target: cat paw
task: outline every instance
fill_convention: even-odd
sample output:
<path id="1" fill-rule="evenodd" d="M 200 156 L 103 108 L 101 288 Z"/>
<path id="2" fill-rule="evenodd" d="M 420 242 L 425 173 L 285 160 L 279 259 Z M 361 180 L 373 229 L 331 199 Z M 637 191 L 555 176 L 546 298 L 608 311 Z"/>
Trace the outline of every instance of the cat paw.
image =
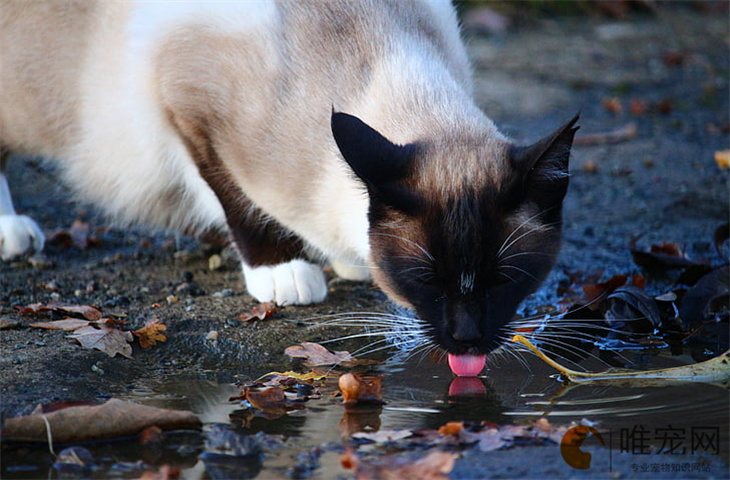
<path id="1" fill-rule="evenodd" d="M 0 259 L 7 260 L 29 253 L 39 252 L 43 249 L 44 243 L 44 234 L 36 222 L 29 217 L 24 215 L 9 214 L 5 215 L 0 215 Z"/>
<path id="2" fill-rule="evenodd" d="M 327 293 L 327 286 L 324 274 L 320 266 L 301 260 L 293 260 L 289 262 L 273 266 L 251 267 L 243 264 L 243 271 L 248 292 L 261 302 L 274 302 L 279 305 L 304 305 L 323 301 Z"/>
<path id="3" fill-rule="evenodd" d="M 354 281 L 365 281 L 370 279 L 370 267 L 367 265 L 359 265 L 338 260 L 331 259 L 330 263 L 335 273 L 341 278 Z"/>

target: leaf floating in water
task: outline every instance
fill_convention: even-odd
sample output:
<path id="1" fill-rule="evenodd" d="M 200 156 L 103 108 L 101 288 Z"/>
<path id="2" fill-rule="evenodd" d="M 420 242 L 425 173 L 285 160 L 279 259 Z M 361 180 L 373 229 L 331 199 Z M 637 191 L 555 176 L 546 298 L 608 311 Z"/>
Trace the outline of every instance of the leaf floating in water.
<path id="1" fill-rule="evenodd" d="M 511 340 L 524 345 L 549 365 L 558 370 L 571 382 L 577 383 L 598 382 L 610 383 L 615 382 L 629 382 L 635 384 L 665 384 L 690 381 L 712 383 L 725 383 L 730 381 L 730 350 L 718 356 L 704 362 L 689 365 L 670 368 L 643 371 L 623 370 L 610 370 L 599 373 L 588 373 L 572 370 L 551 359 L 537 349 L 531 342 L 521 335 L 515 335 Z"/>
<path id="2" fill-rule="evenodd" d="M 712 310 L 713 301 L 720 299 L 726 299 L 730 293 L 730 267 L 725 266 L 717 269 L 706 275 L 699 280 L 694 287 L 687 292 L 684 297 L 679 312 L 680 317 L 685 325 L 689 325 L 695 323 L 703 321 Z"/>

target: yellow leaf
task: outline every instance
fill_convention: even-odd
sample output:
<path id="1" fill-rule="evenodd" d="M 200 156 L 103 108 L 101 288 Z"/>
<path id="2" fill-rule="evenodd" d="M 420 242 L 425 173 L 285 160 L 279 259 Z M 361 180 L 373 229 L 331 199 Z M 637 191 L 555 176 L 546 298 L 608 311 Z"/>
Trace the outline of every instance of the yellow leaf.
<path id="1" fill-rule="evenodd" d="M 730 167 L 730 150 L 724 150 L 720 151 L 716 151 L 714 157 L 717 164 L 720 169 L 726 169 Z"/>
<path id="2" fill-rule="evenodd" d="M 643 384 L 664 384 L 691 381 L 711 383 L 726 382 L 730 380 L 730 350 L 709 360 L 695 364 L 663 369 L 640 371 L 618 369 L 597 373 L 588 373 L 572 370 L 551 359 L 537 349 L 531 342 L 521 335 L 515 335 L 511 340 L 524 345 L 549 365 L 558 370 L 570 381 L 575 383 L 598 382 L 610 383 L 616 381 L 624 382 L 628 381 Z"/>

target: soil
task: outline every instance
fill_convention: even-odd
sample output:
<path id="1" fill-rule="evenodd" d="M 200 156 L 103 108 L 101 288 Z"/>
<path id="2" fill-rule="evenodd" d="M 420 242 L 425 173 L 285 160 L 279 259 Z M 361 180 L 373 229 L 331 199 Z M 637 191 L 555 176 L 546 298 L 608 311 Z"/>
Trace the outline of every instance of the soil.
<path id="1" fill-rule="evenodd" d="M 628 249 L 633 237 L 643 246 L 668 241 L 680 243 L 691 257 L 718 260 L 712 241 L 715 229 L 729 219 L 728 170 L 720 169 L 714 159 L 715 152 L 729 149 L 728 138 L 728 15 L 663 4 L 659 10 L 617 20 L 583 15 L 522 19 L 503 31 L 472 31 L 468 37 L 470 54 L 475 64 L 477 101 L 504 132 L 521 142 L 535 141 L 580 112 L 580 135 L 611 132 L 633 122 L 637 135 L 619 142 L 574 147 L 571 163 L 571 185 L 565 205 L 564 247 L 558 264 L 542 289 L 526 303 L 526 310 L 555 300 L 558 283 L 568 271 L 603 269 L 606 275 L 637 272 Z M 0 339 L 0 392 L 4 417 L 28 414 L 36 404 L 65 400 L 101 399 L 184 379 L 207 379 L 223 382 L 247 380 L 289 364 L 283 349 L 304 340 L 315 341 L 345 336 L 347 331 L 339 327 L 307 329 L 309 319 L 345 312 L 387 310 L 386 298 L 370 284 L 346 282 L 331 277 L 329 298 L 322 305 L 284 308 L 274 319 L 243 323 L 235 318 L 256 303 L 246 292 L 234 256 L 227 250 L 188 238 L 136 228 L 114 227 L 90 206 L 74 202 L 51 168 L 39 162 L 12 159 L 9 174 L 17 209 L 39 221 L 50 239 L 59 230 L 67 231 L 77 217 L 86 219 L 96 240 L 85 249 L 50 243 L 44 254 L 50 265 L 35 266 L 24 260 L 0 263 L 0 319 L 18 324 L 3 330 Z M 37 303 L 94 304 L 108 314 L 124 315 L 128 330 L 156 317 L 168 326 L 168 341 L 147 350 L 135 346 L 132 360 L 82 348 L 63 333 L 28 327 L 39 318 L 21 315 L 14 307 Z M 661 293 L 674 277 L 649 273 L 649 288 Z M 453 472 L 467 479 L 479 465 L 465 462 Z M 213 254 L 222 254 L 222 267 L 211 271 L 208 261 Z M 541 472 L 537 454 L 532 472 Z"/>

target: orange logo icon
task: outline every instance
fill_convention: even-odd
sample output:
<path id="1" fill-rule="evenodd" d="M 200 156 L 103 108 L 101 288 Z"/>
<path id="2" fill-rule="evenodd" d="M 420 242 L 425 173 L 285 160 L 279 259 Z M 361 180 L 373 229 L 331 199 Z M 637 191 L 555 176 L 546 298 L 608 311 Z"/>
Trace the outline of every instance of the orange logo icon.
<path id="1" fill-rule="evenodd" d="M 590 468 L 591 453 L 581 451 L 580 448 L 587 437 L 591 434 L 595 436 L 600 440 L 601 444 L 605 446 L 604 440 L 598 431 L 591 427 L 583 425 L 579 425 L 571 428 L 566 432 L 561 441 L 560 448 L 561 454 L 565 462 L 573 468 L 582 470 Z"/>

